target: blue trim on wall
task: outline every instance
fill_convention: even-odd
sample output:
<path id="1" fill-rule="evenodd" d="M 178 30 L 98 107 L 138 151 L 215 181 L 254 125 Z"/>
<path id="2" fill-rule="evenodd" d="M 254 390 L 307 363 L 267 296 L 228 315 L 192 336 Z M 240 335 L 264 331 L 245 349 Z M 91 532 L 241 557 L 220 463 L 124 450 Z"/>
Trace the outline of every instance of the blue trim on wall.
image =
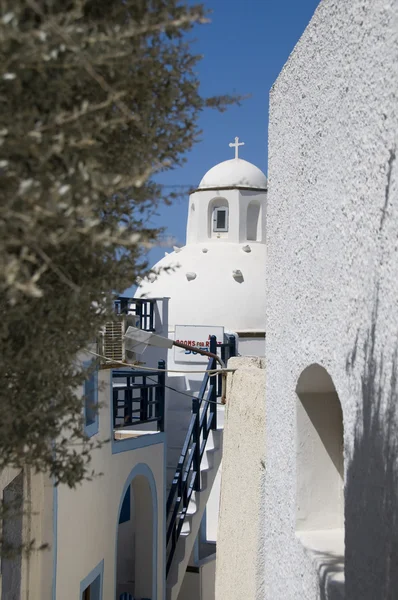
<path id="1" fill-rule="evenodd" d="M 57 566 L 57 536 L 58 514 L 58 487 L 53 483 L 53 539 L 52 543 L 53 555 L 52 581 L 52 600 L 56 600 Z"/>
<path id="2" fill-rule="evenodd" d="M 120 524 L 130 521 L 131 517 L 131 486 L 129 486 L 123 499 L 121 510 L 120 512 L 119 523 Z"/>
<path id="3" fill-rule="evenodd" d="M 99 430 L 99 421 L 98 398 L 98 369 L 96 369 L 83 384 L 83 391 L 84 403 L 83 407 L 84 417 L 84 431 L 87 437 L 91 437 L 97 434 Z M 87 396 L 90 396 L 90 404 L 92 404 L 94 413 L 94 419 L 88 423 L 87 422 L 88 415 L 87 414 Z M 83 365 L 87 368 L 91 366 L 96 360 L 91 360 L 89 361 L 84 361 Z"/>
<path id="4" fill-rule="evenodd" d="M 113 369 L 111 372 L 110 397 L 110 435 L 112 451 L 112 454 L 116 454 L 161 443 L 165 443 L 166 437 L 164 432 L 152 433 L 134 438 L 128 438 L 124 440 L 114 440 L 114 430 L 113 425 L 114 421 L 113 406 L 113 394 L 112 381 Z"/>
<path id="5" fill-rule="evenodd" d="M 103 584 L 104 562 L 104 558 L 85 578 L 85 579 L 81 581 L 80 586 L 80 595 L 79 600 L 82 600 L 84 590 L 95 581 L 98 576 L 100 577 L 100 584 L 98 600 L 103 600 Z M 97 600 L 96 598 L 92 600 Z"/>
<path id="6" fill-rule="evenodd" d="M 131 471 L 124 485 L 120 500 L 116 523 L 115 550 L 115 564 L 114 579 L 115 599 L 117 592 L 117 562 L 118 532 L 119 522 L 122 505 L 127 489 L 136 477 L 140 475 L 145 477 L 148 481 L 150 487 L 152 499 L 153 525 L 153 536 L 152 543 L 154 551 L 153 550 L 152 569 L 152 600 L 157 600 L 157 578 L 158 556 L 158 502 L 156 484 L 154 476 L 147 464 L 143 463 L 139 463 Z"/>

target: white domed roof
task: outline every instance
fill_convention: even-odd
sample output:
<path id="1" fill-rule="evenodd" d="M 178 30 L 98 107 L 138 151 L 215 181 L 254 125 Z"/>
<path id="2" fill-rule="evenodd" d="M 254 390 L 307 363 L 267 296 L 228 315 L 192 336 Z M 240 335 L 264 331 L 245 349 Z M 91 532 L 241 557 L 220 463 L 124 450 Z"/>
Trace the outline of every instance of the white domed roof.
<path id="1" fill-rule="evenodd" d="M 223 326 L 232 331 L 265 331 L 265 292 L 263 272 L 266 258 L 266 244 L 252 242 L 248 244 L 238 243 L 209 243 L 188 244 L 179 251 L 170 253 L 160 260 L 154 267 L 161 271 L 155 281 L 148 279 L 142 281 L 136 292 L 135 297 L 159 298 L 169 297 L 169 326 L 172 330 L 178 324 Z"/>
<path id="2" fill-rule="evenodd" d="M 226 188 L 243 187 L 255 189 L 266 189 L 267 185 L 267 179 L 263 172 L 257 167 L 251 163 L 241 158 L 236 158 L 219 163 L 205 174 L 200 183 L 198 189 L 219 188 Z"/>

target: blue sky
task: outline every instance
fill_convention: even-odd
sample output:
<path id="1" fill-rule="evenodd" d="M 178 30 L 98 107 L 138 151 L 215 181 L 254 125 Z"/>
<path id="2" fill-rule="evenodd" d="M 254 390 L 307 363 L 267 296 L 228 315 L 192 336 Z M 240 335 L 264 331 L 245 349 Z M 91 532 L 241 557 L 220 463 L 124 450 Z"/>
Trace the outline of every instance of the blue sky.
<path id="1" fill-rule="evenodd" d="M 182 168 L 163 174 L 160 181 L 167 185 L 183 185 L 196 186 L 207 170 L 219 162 L 234 157 L 233 150 L 227 145 L 238 135 L 245 144 L 240 150 L 240 156 L 267 172 L 267 155 L 268 97 L 270 89 L 317 7 L 319 0 L 208 0 L 204 4 L 213 11 L 210 24 L 197 27 L 193 35 L 196 39 L 193 51 L 205 55 L 198 68 L 202 94 L 206 96 L 229 93 L 250 94 L 250 98 L 244 101 L 242 107 L 232 107 L 222 114 L 214 110 L 207 110 L 201 116 L 199 124 L 202 131 L 201 140 L 187 156 L 188 161 Z M 167 227 L 166 235 L 174 236 L 179 244 L 184 244 L 188 201 L 187 197 L 171 206 L 161 206 L 153 224 Z M 152 265 L 160 259 L 169 248 L 153 248 L 148 256 Z"/>

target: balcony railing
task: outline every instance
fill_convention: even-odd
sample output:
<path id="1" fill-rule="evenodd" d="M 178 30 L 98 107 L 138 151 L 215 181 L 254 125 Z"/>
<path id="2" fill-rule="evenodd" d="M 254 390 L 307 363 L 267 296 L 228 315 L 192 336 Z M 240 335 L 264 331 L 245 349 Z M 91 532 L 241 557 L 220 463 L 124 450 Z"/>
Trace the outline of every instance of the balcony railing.
<path id="1" fill-rule="evenodd" d="M 139 319 L 139 328 L 146 331 L 156 331 L 155 314 L 156 299 L 139 299 L 124 297 L 120 297 L 114 302 L 116 314 L 136 315 Z"/>
<path id="2" fill-rule="evenodd" d="M 113 371 L 112 381 L 113 397 L 113 422 L 114 430 L 121 430 L 125 428 L 132 431 L 139 429 L 148 429 L 148 424 L 154 423 L 157 431 L 164 431 L 165 407 L 165 362 L 160 360 L 157 367 L 164 371 L 149 371 L 128 369 Z"/>

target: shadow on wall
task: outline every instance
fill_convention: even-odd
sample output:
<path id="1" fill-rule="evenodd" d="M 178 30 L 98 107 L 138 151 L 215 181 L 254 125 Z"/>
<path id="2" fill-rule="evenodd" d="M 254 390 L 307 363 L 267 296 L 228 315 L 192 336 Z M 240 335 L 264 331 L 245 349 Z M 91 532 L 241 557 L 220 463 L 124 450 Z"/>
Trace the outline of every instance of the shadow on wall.
<path id="1" fill-rule="evenodd" d="M 317 559 L 317 567 L 319 579 L 320 596 L 320 600 L 344 600 L 345 596 L 344 571 L 344 557 L 330 552 L 319 552 L 313 551 L 313 557 L 319 557 L 319 563 Z"/>
<path id="2" fill-rule="evenodd" d="M 388 354 L 381 348 L 378 333 L 379 291 L 377 286 L 371 324 L 363 342 L 364 362 L 361 375 L 361 394 L 358 405 L 353 452 L 346 474 L 346 585 L 346 600 L 396 600 L 398 596 L 398 438 L 397 415 L 398 391 L 397 373 L 398 359 L 398 337 L 394 349 Z M 354 348 L 347 360 L 346 369 L 349 376 L 357 376 L 358 348 L 360 344 L 358 332 Z"/>

